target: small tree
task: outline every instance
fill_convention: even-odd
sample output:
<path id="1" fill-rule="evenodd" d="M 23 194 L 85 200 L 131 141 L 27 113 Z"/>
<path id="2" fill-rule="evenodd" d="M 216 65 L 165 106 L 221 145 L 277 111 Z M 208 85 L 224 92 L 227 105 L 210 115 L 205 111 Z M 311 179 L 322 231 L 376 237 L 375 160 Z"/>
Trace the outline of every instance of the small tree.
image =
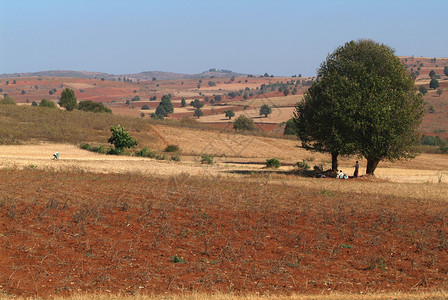
<path id="1" fill-rule="evenodd" d="M 199 108 L 197 108 L 194 112 L 194 116 L 195 116 L 199 119 L 200 117 L 204 115 L 203 111 Z"/>
<path id="2" fill-rule="evenodd" d="M 241 115 L 234 121 L 233 126 L 233 128 L 237 131 L 254 131 L 258 130 L 253 121 L 253 120 L 243 115 Z"/>
<path id="3" fill-rule="evenodd" d="M 204 102 L 203 104 L 199 99 L 196 99 L 190 103 L 190 105 L 197 109 L 199 109 L 203 107 L 204 106 Z"/>
<path id="4" fill-rule="evenodd" d="M 163 95 L 161 99 L 160 105 L 163 106 L 164 110 L 165 110 L 166 114 L 170 114 L 174 112 L 174 107 L 171 101 L 171 96 L 169 95 Z"/>
<path id="5" fill-rule="evenodd" d="M 138 142 L 137 140 L 132 138 L 126 130 L 125 132 L 125 127 L 120 125 L 116 125 L 118 126 L 112 126 L 110 129 L 111 133 L 112 131 L 112 135 L 108 140 L 108 142 L 115 146 L 115 152 L 118 154 L 122 153 L 125 148 L 130 148 L 135 146 L 139 143 Z"/>
<path id="6" fill-rule="evenodd" d="M 146 114 L 142 112 L 140 115 L 143 119 L 145 115 Z"/>
<path id="7" fill-rule="evenodd" d="M 183 97 L 181 101 L 181 107 L 186 107 L 186 101 L 184 97 Z"/>
<path id="8" fill-rule="evenodd" d="M 269 116 L 267 115 L 272 113 L 272 109 L 267 104 L 263 104 L 260 108 L 259 114 L 261 115 L 265 115 L 265 117 Z"/>
<path id="9" fill-rule="evenodd" d="M 439 81 L 437 79 L 433 78 L 434 79 L 431 79 L 429 86 L 430 88 L 435 89 L 439 87 Z"/>
<path id="10" fill-rule="evenodd" d="M 167 115 L 167 114 L 163 106 L 161 105 L 159 105 L 156 109 L 155 114 L 159 116 L 166 117 Z"/>
<path id="11" fill-rule="evenodd" d="M 235 114 L 233 111 L 234 110 L 226 110 L 225 113 L 225 117 L 228 117 L 229 119 L 229 120 L 236 115 Z"/>
<path id="12" fill-rule="evenodd" d="M 434 78 L 434 77 L 436 74 L 434 70 L 431 70 L 429 74 L 430 78 Z"/>
<path id="13" fill-rule="evenodd" d="M 428 90 L 427 89 L 424 85 L 420 85 L 419 90 L 421 94 L 422 92 L 422 96 L 423 95 L 427 94 Z"/>
<path id="14" fill-rule="evenodd" d="M 445 66 L 444 68 L 444 72 L 445 76 L 448 76 L 448 66 Z"/>
<path id="15" fill-rule="evenodd" d="M 77 107 L 77 100 L 75 96 L 74 91 L 71 89 L 67 88 L 63 90 L 59 103 L 60 106 L 65 108 L 66 110 L 71 111 Z"/>
<path id="16" fill-rule="evenodd" d="M 283 90 L 283 92 L 284 96 L 288 96 L 290 92 L 291 91 L 287 88 Z"/>

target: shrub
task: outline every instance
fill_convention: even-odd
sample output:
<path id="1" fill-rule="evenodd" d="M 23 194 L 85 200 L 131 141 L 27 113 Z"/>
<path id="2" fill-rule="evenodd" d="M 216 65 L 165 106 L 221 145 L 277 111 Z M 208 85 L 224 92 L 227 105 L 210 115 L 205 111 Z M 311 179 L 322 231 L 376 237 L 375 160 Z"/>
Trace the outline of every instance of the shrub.
<path id="1" fill-rule="evenodd" d="M 178 145 L 169 145 L 165 148 L 165 152 L 178 152 L 180 150 Z"/>
<path id="2" fill-rule="evenodd" d="M 304 160 L 301 161 L 303 162 L 297 162 L 295 165 L 300 169 L 305 170 L 309 170 L 310 168 L 309 164 Z"/>
<path id="3" fill-rule="evenodd" d="M 279 160 L 275 158 L 270 158 L 272 159 L 267 159 L 266 162 L 266 167 L 269 168 L 278 168 L 282 165 L 281 164 Z"/>
<path id="4" fill-rule="evenodd" d="M 201 157 L 201 163 L 204 164 L 208 164 L 212 165 L 214 160 L 214 157 L 212 155 L 202 154 Z"/>
<path id="5" fill-rule="evenodd" d="M 140 150 L 141 151 L 136 152 L 136 156 L 140 157 L 144 157 L 155 158 L 157 155 L 157 153 L 151 151 L 146 147 Z"/>
<path id="6" fill-rule="evenodd" d="M 178 155 L 174 155 L 172 156 L 171 156 L 170 160 L 173 161 L 177 161 L 177 162 L 181 161 L 181 157 Z"/>
<path id="7" fill-rule="evenodd" d="M 286 124 L 283 135 L 284 134 L 285 135 L 293 135 L 293 136 L 297 134 L 295 124 L 293 119 L 289 119 L 286 123 Z"/>
<path id="8" fill-rule="evenodd" d="M 233 125 L 233 128 L 237 131 L 254 131 L 258 130 L 253 121 L 253 120 L 243 115 L 240 115 L 235 121 Z"/>
<path id="9" fill-rule="evenodd" d="M 170 258 L 170 262 L 175 263 L 184 263 L 184 260 L 180 257 L 179 257 L 176 255 L 174 255 L 174 256 Z"/>
<path id="10" fill-rule="evenodd" d="M 150 109 L 148 105 L 146 104 L 142 106 L 141 109 L 142 110 L 149 110 Z"/>
<path id="11" fill-rule="evenodd" d="M 88 111 L 98 113 L 112 113 L 111 109 L 107 108 L 103 103 L 86 100 L 87 101 L 80 101 L 78 105 L 78 109 L 82 111 Z"/>
<path id="12" fill-rule="evenodd" d="M 124 148 L 130 148 L 135 146 L 139 143 L 138 142 L 137 140 L 132 138 L 126 130 L 125 132 L 125 127 L 120 125 L 116 125 L 118 126 L 112 126 L 110 129 L 111 133 L 112 131 L 112 136 L 107 141 L 115 146 L 115 153 L 110 153 L 113 154 L 119 154 L 123 152 Z"/>

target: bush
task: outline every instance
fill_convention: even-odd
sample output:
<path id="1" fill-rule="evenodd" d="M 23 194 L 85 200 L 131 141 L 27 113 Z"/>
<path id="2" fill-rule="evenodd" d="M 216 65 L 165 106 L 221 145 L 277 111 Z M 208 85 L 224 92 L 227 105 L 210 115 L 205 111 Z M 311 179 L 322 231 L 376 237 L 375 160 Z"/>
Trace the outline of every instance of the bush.
<path id="1" fill-rule="evenodd" d="M 212 165 L 214 160 L 214 157 L 212 155 L 202 154 L 201 157 L 201 163 L 204 164 L 208 164 Z"/>
<path id="2" fill-rule="evenodd" d="M 283 135 L 284 134 L 285 135 L 293 135 L 293 136 L 297 134 L 295 124 L 293 119 L 289 119 L 286 123 L 286 124 Z"/>
<path id="3" fill-rule="evenodd" d="M 266 167 L 269 168 L 278 168 L 282 165 L 281 164 L 279 160 L 275 158 L 270 158 L 272 159 L 267 159 L 266 162 Z"/>
<path id="4" fill-rule="evenodd" d="M 157 153 L 151 151 L 146 147 L 140 150 L 141 151 L 136 152 L 136 156 L 140 157 L 144 157 L 155 158 L 157 155 Z"/>
<path id="5" fill-rule="evenodd" d="M 82 111 L 86 111 L 98 113 L 112 113 L 111 109 L 107 108 L 103 103 L 86 100 L 87 101 L 80 101 L 78 105 L 78 109 Z"/>
<path id="6" fill-rule="evenodd" d="M 165 149 L 164 151 L 167 152 L 178 152 L 180 149 L 178 145 L 168 145 Z"/>
<path id="7" fill-rule="evenodd" d="M 235 121 L 233 125 L 233 128 L 237 131 L 254 131 L 258 130 L 253 121 L 253 120 L 243 115 L 240 115 Z"/>
<path id="8" fill-rule="evenodd" d="M 174 155 L 170 157 L 171 161 L 177 161 L 177 162 L 181 161 L 181 159 L 179 155 Z"/>
<path id="9" fill-rule="evenodd" d="M 142 106 L 141 109 L 142 110 L 149 110 L 150 109 L 148 105 L 146 104 Z"/>
<path id="10" fill-rule="evenodd" d="M 116 154 L 119 154 L 123 152 L 124 148 L 130 148 L 135 146 L 139 143 L 138 142 L 137 140 L 132 138 L 126 130 L 125 132 L 125 127 L 120 125 L 116 125 L 118 126 L 112 126 L 110 129 L 111 133 L 112 131 L 112 135 L 108 140 L 108 142 L 114 145 Z"/>
<path id="11" fill-rule="evenodd" d="M 52 108 L 56 108 L 56 104 L 53 102 L 46 99 L 42 99 L 40 103 L 39 102 L 39 107 L 45 107 Z"/>
<path id="12" fill-rule="evenodd" d="M 304 160 L 301 161 L 303 162 L 298 162 L 294 165 L 296 166 L 300 169 L 305 170 L 309 170 L 311 168 L 308 163 Z"/>

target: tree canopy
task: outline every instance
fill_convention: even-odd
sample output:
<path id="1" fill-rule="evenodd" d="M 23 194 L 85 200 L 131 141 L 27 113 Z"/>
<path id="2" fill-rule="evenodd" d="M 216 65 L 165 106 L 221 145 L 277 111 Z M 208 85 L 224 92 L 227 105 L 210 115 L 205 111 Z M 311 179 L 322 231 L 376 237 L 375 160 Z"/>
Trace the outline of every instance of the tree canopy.
<path id="1" fill-rule="evenodd" d="M 103 103 L 86 100 L 87 101 L 80 101 L 78 105 L 78 109 L 83 111 L 87 111 L 99 113 L 112 113 L 111 109 L 110 109 L 103 104 Z"/>
<path id="2" fill-rule="evenodd" d="M 229 119 L 229 120 L 236 115 L 235 114 L 233 111 L 234 110 L 226 110 L 225 113 L 225 117 L 228 117 Z"/>
<path id="3" fill-rule="evenodd" d="M 76 98 L 73 90 L 68 88 L 67 88 L 63 90 L 59 103 L 60 106 L 65 108 L 66 110 L 71 111 L 76 108 L 78 104 L 77 102 L 77 98 Z"/>
<path id="4" fill-rule="evenodd" d="M 433 78 L 434 79 L 431 79 L 429 86 L 430 88 L 435 89 L 439 87 L 439 81 L 437 79 Z"/>
<path id="5" fill-rule="evenodd" d="M 259 129 L 255 126 L 255 125 L 252 119 L 249 118 L 244 115 L 240 115 L 234 122 L 233 124 L 233 128 L 237 131 L 255 131 Z"/>
<path id="6" fill-rule="evenodd" d="M 303 101 L 297 104 L 294 118 L 297 129 L 297 135 L 306 149 L 332 153 L 332 169 L 337 171 L 337 155 L 349 155 L 356 154 L 364 156 L 367 160 L 367 174 L 373 174 L 379 162 L 384 159 L 393 160 L 404 158 L 410 158 L 415 155 L 413 146 L 419 142 L 418 126 L 421 122 L 424 110 L 422 96 L 416 92 L 413 79 L 390 47 L 370 40 L 348 41 L 344 46 L 340 46 L 322 63 L 316 80 L 305 94 Z"/>
<path id="7" fill-rule="evenodd" d="M 120 125 L 116 125 L 118 126 L 112 126 L 110 129 L 111 133 L 112 131 L 112 136 L 107 141 L 115 146 L 115 151 L 118 155 L 119 154 L 126 148 L 130 148 L 135 146 L 139 143 L 138 142 L 137 140 L 131 137 L 127 131 L 125 131 L 125 127 Z"/>
<path id="8" fill-rule="evenodd" d="M 259 114 L 261 115 L 265 115 L 265 117 L 267 117 L 269 113 L 270 114 L 272 113 L 272 109 L 270 108 L 268 104 L 263 104 L 260 108 Z"/>

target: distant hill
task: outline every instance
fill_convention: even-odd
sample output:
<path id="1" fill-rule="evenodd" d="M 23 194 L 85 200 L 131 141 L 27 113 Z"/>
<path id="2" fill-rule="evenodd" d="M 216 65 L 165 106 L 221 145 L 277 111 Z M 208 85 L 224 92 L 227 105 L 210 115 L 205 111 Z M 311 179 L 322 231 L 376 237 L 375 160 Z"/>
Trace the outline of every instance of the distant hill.
<path id="1" fill-rule="evenodd" d="M 207 71 L 196 74 L 188 74 L 157 71 L 149 71 L 132 74 L 123 74 L 119 75 L 97 72 L 63 70 L 56 70 L 36 72 L 4 74 L 0 74 L 0 78 L 29 77 L 39 76 L 44 77 L 63 77 L 86 78 L 103 78 L 107 80 L 118 80 L 124 77 L 128 79 L 144 81 L 150 81 L 154 78 L 157 80 L 188 79 L 195 78 L 218 78 L 235 76 L 236 77 L 246 76 L 249 74 L 236 73 L 229 70 L 210 69 Z"/>

